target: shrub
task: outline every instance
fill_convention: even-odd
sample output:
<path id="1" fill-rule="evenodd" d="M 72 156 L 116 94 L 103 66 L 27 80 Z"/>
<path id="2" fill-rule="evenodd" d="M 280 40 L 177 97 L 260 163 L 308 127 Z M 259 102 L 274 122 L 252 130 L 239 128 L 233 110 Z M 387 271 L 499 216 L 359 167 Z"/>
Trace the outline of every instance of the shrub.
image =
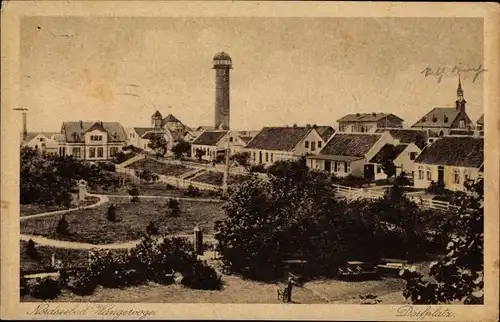
<path id="1" fill-rule="evenodd" d="M 200 262 L 195 262 L 190 269 L 184 272 L 182 281 L 180 282 L 184 285 L 194 289 L 211 290 L 218 290 L 222 289 L 222 282 L 221 278 L 213 268 Z"/>
<path id="2" fill-rule="evenodd" d="M 190 184 L 185 192 L 184 190 L 184 195 L 187 196 L 192 197 L 196 197 L 202 195 L 201 191 L 197 188 L 191 185 Z"/>
<path id="3" fill-rule="evenodd" d="M 75 294 L 81 296 L 87 296 L 92 295 L 95 290 L 97 286 L 97 282 L 94 275 L 90 269 L 85 269 L 81 270 L 77 270 L 75 273 L 75 276 L 69 276 L 68 278 L 67 287 Z"/>
<path id="4" fill-rule="evenodd" d="M 159 229 L 157 223 L 153 221 L 150 221 L 146 229 L 147 234 L 152 235 L 158 235 L 159 233 Z"/>
<path id="5" fill-rule="evenodd" d="M 110 162 L 98 162 L 97 165 L 98 165 L 100 169 L 111 172 L 116 172 L 116 168 L 114 163 Z"/>
<path id="6" fill-rule="evenodd" d="M 167 216 L 172 217 L 178 217 L 180 213 L 180 210 L 179 201 L 175 199 L 169 198 L 167 204 Z"/>
<path id="7" fill-rule="evenodd" d="M 134 202 L 138 202 L 139 200 L 139 198 L 138 197 L 140 192 L 138 187 L 134 185 L 133 187 L 128 190 L 129 193 L 132 197 L 131 201 Z"/>
<path id="8" fill-rule="evenodd" d="M 108 207 L 107 214 L 107 218 L 108 220 L 113 222 L 116 221 L 116 208 L 114 204 L 112 204 Z"/>
<path id="9" fill-rule="evenodd" d="M 249 168 L 249 171 L 253 173 L 253 172 L 266 173 L 266 170 L 264 165 L 262 164 L 258 164 L 260 165 L 254 165 Z"/>
<path id="10" fill-rule="evenodd" d="M 37 279 L 37 283 L 36 283 L 31 291 L 31 295 L 35 298 L 42 299 L 55 299 L 61 294 L 61 290 L 60 286 L 58 282 L 48 277 L 41 279 Z"/>
<path id="11" fill-rule="evenodd" d="M 176 187 L 171 184 L 167 183 L 166 185 L 165 183 L 165 188 L 168 190 L 172 190 L 176 188 Z"/>
<path id="12" fill-rule="evenodd" d="M 444 184 L 440 184 L 433 181 L 431 181 L 431 182 L 426 190 L 429 194 L 430 193 L 438 195 L 452 195 L 453 193 L 453 192 L 447 189 L 446 189 Z"/>
<path id="13" fill-rule="evenodd" d="M 69 233 L 69 224 L 64 214 L 59 220 L 57 224 L 56 231 L 57 234 L 62 235 L 68 235 Z"/>
<path id="14" fill-rule="evenodd" d="M 90 270 L 95 279 L 96 283 L 106 288 L 121 288 L 142 283 L 144 280 L 140 274 L 135 274 L 135 271 L 131 267 L 129 258 L 123 255 L 114 255 L 109 252 L 104 254 L 98 253 L 94 253 L 91 258 Z"/>
<path id="15" fill-rule="evenodd" d="M 29 294 L 29 289 L 27 283 L 27 279 L 25 277 L 21 276 L 20 281 L 20 296 L 24 296 L 28 294 Z"/>
<path id="16" fill-rule="evenodd" d="M 30 239 L 27 244 L 26 251 L 27 256 L 34 259 L 38 259 L 39 257 L 39 255 L 34 242 Z"/>

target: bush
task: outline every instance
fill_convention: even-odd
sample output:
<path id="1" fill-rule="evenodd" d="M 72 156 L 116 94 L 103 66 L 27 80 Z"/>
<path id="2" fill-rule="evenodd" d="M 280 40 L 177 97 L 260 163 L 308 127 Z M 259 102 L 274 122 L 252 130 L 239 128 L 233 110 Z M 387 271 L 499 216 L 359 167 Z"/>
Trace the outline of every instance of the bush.
<path id="1" fill-rule="evenodd" d="M 37 283 L 36 283 L 31 291 L 31 295 L 35 298 L 42 299 L 55 299 L 61 294 L 61 290 L 60 286 L 58 282 L 48 277 L 41 279 L 37 279 Z"/>
<path id="2" fill-rule="evenodd" d="M 69 233 L 69 224 L 64 214 L 59 220 L 57 224 L 56 231 L 57 234 L 62 235 L 68 235 Z"/>
<path id="3" fill-rule="evenodd" d="M 132 197 L 131 201 L 134 202 L 138 202 L 139 200 L 139 198 L 138 197 L 140 192 L 138 187 L 134 185 L 133 187 L 128 190 L 129 193 Z"/>
<path id="4" fill-rule="evenodd" d="M 26 251 L 27 256 L 34 259 L 38 259 L 39 257 L 39 255 L 34 242 L 30 239 L 27 244 Z"/>
<path id="5" fill-rule="evenodd" d="M 146 229 L 147 234 L 152 235 L 157 235 L 159 234 L 159 230 L 158 226 L 155 221 L 150 221 Z"/>
<path id="6" fill-rule="evenodd" d="M 190 269 L 184 272 L 182 281 L 180 282 L 184 285 L 194 289 L 211 290 L 222 290 L 222 282 L 221 278 L 213 268 L 200 262 L 195 262 Z"/>
<path id="7" fill-rule="evenodd" d="M 108 207 L 107 214 L 107 219 L 112 222 L 116 221 L 116 208 L 114 204 L 112 204 Z"/>
<path id="8" fill-rule="evenodd" d="M 24 296 L 28 294 L 29 294 L 29 289 L 27 283 L 27 279 L 25 277 L 21 276 L 20 281 L 20 296 Z"/>
<path id="9" fill-rule="evenodd" d="M 114 163 L 110 162 L 98 162 L 97 164 L 99 168 L 105 171 L 114 172 L 116 172 L 116 167 Z"/>
<path id="10" fill-rule="evenodd" d="M 114 255 L 109 252 L 104 254 L 98 253 L 94 253 L 91 258 L 90 270 L 95 279 L 98 284 L 106 288 L 122 288 L 128 286 L 138 285 L 146 280 L 131 267 L 129 258 L 123 255 Z"/>
<path id="11" fill-rule="evenodd" d="M 266 173 L 266 170 L 264 165 L 262 164 L 258 164 L 260 165 L 254 165 L 249 168 L 249 171 L 252 173 L 256 172 L 261 173 Z"/>
<path id="12" fill-rule="evenodd" d="M 167 216 L 172 217 L 177 217 L 180 213 L 180 205 L 178 200 L 176 199 L 169 198 L 167 202 Z"/>
<path id="13" fill-rule="evenodd" d="M 453 195 L 453 192 L 447 189 L 446 189 L 444 184 L 439 184 L 433 181 L 430 182 L 428 189 L 427 187 L 426 192 L 438 195 Z"/>
<path id="14" fill-rule="evenodd" d="M 74 276 L 68 276 L 67 287 L 75 294 L 81 296 L 88 296 L 93 294 L 97 286 L 96 278 L 90 269 L 86 269 L 82 270 L 77 270 Z"/>
<path id="15" fill-rule="evenodd" d="M 184 195 L 190 197 L 196 197 L 202 195 L 201 190 L 191 185 L 190 184 L 185 192 L 184 190 Z"/>

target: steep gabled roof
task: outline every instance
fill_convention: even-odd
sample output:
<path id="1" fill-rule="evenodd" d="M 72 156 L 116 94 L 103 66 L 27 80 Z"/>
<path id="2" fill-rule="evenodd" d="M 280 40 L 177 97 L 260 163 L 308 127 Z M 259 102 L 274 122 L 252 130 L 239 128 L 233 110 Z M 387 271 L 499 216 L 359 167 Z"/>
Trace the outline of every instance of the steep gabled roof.
<path id="1" fill-rule="evenodd" d="M 264 127 L 246 146 L 246 148 L 255 149 L 268 150 L 291 151 L 295 148 L 300 141 L 308 135 L 313 128 L 311 127 L 297 127 Z"/>
<path id="2" fill-rule="evenodd" d="M 336 121 L 339 122 L 375 122 L 380 120 L 391 115 L 403 121 L 401 118 L 391 113 L 356 113 L 354 114 L 348 114 L 341 118 Z"/>
<path id="3" fill-rule="evenodd" d="M 368 162 L 372 163 L 376 163 L 380 164 L 384 162 L 386 160 L 385 159 L 389 161 L 393 161 L 406 149 L 408 145 L 406 144 L 400 144 L 395 146 L 391 144 L 387 144 L 382 147 L 382 149 Z"/>
<path id="4" fill-rule="evenodd" d="M 142 138 L 147 132 L 151 132 L 157 130 L 156 128 L 146 127 L 134 127 L 134 131 Z"/>
<path id="5" fill-rule="evenodd" d="M 141 137 L 142 139 L 146 139 L 151 140 L 154 136 L 159 135 L 165 135 L 161 132 L 157 132 L 151 131 L 146 133 L 142 136 Z"/>
<path id="6" fill-rule="evenodd" d="M 450 127 L 460 112 L 454 107 L 437 107 L 434 108 L 418 121 L 411 127 Z"/>
<path id="7" fill-rule="evenodd" d="M 484 143 L 483 138 L 473 137 L 455 137 L 451 136 L 441 138 L 429 145 L 420 153 L 415 162 L 419 163 L 439 165 L 474 167 L 480 167 L 484 159 Z"/>
<path id="8" fill-rule="evenodd" d="M 28 142 L 30 141 L 38 135 L 42 135 L 49 139 L 53 136 L 61 133 L 59 132 L 28 132 L 25 139 L 24 140 L 22 132 L 21 134 L 21 138 L 23 142 Z"/>
<path id="9" fill-rule="evenodd" d="M 239 136 L 244 143 L 247 144 L 251 139 L 252 141 L 252 137 L 250 136 L 245 136 L 239 135 Z"/>
<path id="10" fill-rule="evenodd" d="M 168 122 L 181 123 L 182 125 L 182 122 L 174 116 L 172 114 L 168 114 L 163 120 L 163 122 L 164 124 Z"/>
<path id="11" fill-rule="evenodd" d="M 334 128 L 330 126 L 316 126 L 315 128 L 318 133 L 326 143 L 328 140 L 335 132 Z"/>
<path id="12" fill-rule="evenodd" d="M 209 145 L 213 146 L 217 144 L 227 133 L 229 131 L 205 131 L 196 138 L 192 143 L 194 145 Z"/>
<path id="13" fill-rule="evenodd" d="M 92 129 L 96 129 L 100 128 L 109 134 L 108 138 L 108 142 L 123 142 L 127 141 L 127 135 L 123 127 L 120 123 L 116 122 L 102 122 L 101 126 L 101 122 L 81 121 L 72 121 L 68 122 L 63 122 L 62 132 L 65 136 L 65 140 L 68 142 L 84 142 L 84 133 Z"/>
<path id="14" fill-rule="evenodd" d="M 379 139 L 381 138 L 382 134 L 375 134 L 353 133 L 336 133 L 326 144 L 319 154 L 322 155 L 338 155 L 347 156 L 364 157 L 370 150 Z"/>
<path id="15" fill-rule="evenodd" d="M 160 117 L 161 119 L 162 115 L 157 109 L 154 114 L 151 116 L 153 117 L 157 118 L 155 117 Z"/>
<path id="16" fill-rule="evenodd" d="M 427 132 L 422 130 L 412 129 L 386 129 L 380 128 L 375 131 L 377 133 L 389 132 L 390 135 L 394 138 L 398 140 L 402 143 L 408 144 L 409 143 L 415 143 L 418 136 L 420 135 L 426 142 L 427 138 Z"/>

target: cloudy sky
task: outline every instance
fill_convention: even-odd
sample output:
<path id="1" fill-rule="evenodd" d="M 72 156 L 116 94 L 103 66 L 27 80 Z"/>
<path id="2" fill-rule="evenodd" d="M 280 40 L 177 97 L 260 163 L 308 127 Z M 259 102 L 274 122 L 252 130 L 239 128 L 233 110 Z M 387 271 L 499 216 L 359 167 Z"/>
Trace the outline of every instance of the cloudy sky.
<path id="1" fill-rule="evenodd" d="M 367 112 L 390 112 L 404 118 L 408 127 L 434 106 L 454 106 L 458 78 L 452 67 L 478 68 L 483 62 L 483 23 L 481 19 L 429 18 L 141 18 L 24 17 L 21 26 L 21 104 L 28 108 L 28 126 L 30 131 L 59 131 L 61 123 L 66 120 L 91 120 L 118 121 L 127 126 L 150 126 L 150 115 L 157 109 L 164 115 L 171 113 L 189 126 L 212 125 L 214 121 L 215 74 L 211 67 L 212 56 L 219 51 L 227 51 L 233 59 L 234 68 L 231 73 L 231 128 L 258 129 L 265 125 L 321 124 L 338 126 L 335 121 L 346 113 Z M 468 105 L 468 113 L 474 121 L 482 114 L 482 76 L 473 81 L 474 72 L 462 72 L 462 83 Z M 426 67 L 446 69 L 441 79 L 421 73 Z"/>

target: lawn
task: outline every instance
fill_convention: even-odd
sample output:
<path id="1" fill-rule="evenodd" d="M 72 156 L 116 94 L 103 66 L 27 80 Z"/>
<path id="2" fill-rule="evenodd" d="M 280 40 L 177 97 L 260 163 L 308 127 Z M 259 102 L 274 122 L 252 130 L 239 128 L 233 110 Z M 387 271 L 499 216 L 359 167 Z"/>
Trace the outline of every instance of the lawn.
<path id="1" fill-rule="evenodd" d="M 109 203 L 93 209 L 78 210 L 65 215 L 69 224 L 70 236 L 64 236 L 58 235 L 54 232 L 61 215 L 29 219 L 21 222 L 21 234 L 39 235 L 55 239 L 74 241 L 96 244 L 103 244 L 139 240 L 151 220 L 157 222 L 160 234 L 191 234 L 196 224 L 203 228 L 204 232 L 210 234 L 213 229 L 213 223 L 217 220 L 223 218 L 220 203 L 188 201 L 180 200 L 180 213 L 178 217 L 169 217 L 166 210 L 167 199 L 142 199 L 138 202 L 132 202 L 127 198 L 110 198 L 116 205 L 117 222 L 111 222 L 107 220 L 107 211 Z"/>
<path id="2" fill-rule="evenodd" d="M 63 262 L 70 262 L 72 266 L 83 266 L 87 264 L 88 258 L 88 250 L 58 248 L 40 245 L 36 245 L 38 255 L 37 259 L 32 258 L 27 255 L 26 250 L 28 242 L 24 241 L 20 241 L 20 270 L 22 274 L 33 274 L 45 272 L 55 271 L 51 265 L 51 258 L 53 253 L 56 260 L 63 260 Z M 126 252 L 123 250 L 111 250 L 114 252 Z"/>
<path id="3" fill-rule="evenodd" d="M 20 216 L 26 216 L 46 212 L 56 211 L 61 210 L 68 209 L 68 207 L 54 205 L 50 206 L 42 204 L 20 204 Z M 85 201 L 80 202 L 78 206 L 73 204 L 70 208 L 81 206 L 85 206 L 97 203 L 100 199 L 96 197 L 87 197 Z"/>
<path id="4" fill-rule="evenodd" d="M 159 196 L 182 197 L 191 197 L 184 194 L 188 189 L 178 188 L 161 182 L 151 183 L 145 183 L 143 182 L 139 185 L 140 195 L 151 196 Z M 93 193 L 99 193 L 113 195 L 129 195 L 130 186 L 125 185 L 116 189 L 106 190 L 92 190 Z M 200 190 L 200 195 L 194 198 L 220 198 L 215 195 L 213 191 L 205 190 Z"/>
<path id="5" fill-rule="evenodd" d="M 123 290 L 98 288 L 93 295 L 86 297 L 77 296 L 67 291 L 63 291 L 62 295 L 51 301 L 58 302 L 94 302 L 123 303 L 218 303 L 263 304 L 279 304 L 276 294 L 278 288 L 283 288 L 285 284 L 270 284 L 241 279 L 240 277 L 223 275 L 224 288 L 220 291 L 193 290 L 176 284 L 166 286 L 146 285 L 128 288 Z M 313 284 L 306 284 L 304 288 L 297 287 L 293 288 L 292 299 L 294 303 L 307 304 L 328 304 L 324 296 L 333 303 L 360 304 L 359 295 L 371 293 L 385 299 L 381 304 L 402 304 L 406 302 L 402 294 L 404 280 L 386 279 L 376 281 L 346 282 L 331 280 L 318 281 Z M 41 301 L 27 296 L 21 301 Z"/>
<path id="6" fill-rule="evenodd" d="M 206 171 L 200 175 L 193 178 L 191 180 L 198 182 L 200 182 L 215 185 L 222 185 L 223 181 L 223 172 L 210 171 Z M 233 175 L 229 175 L 228 182 L 229 185 L 236 184 L 244 181 L 248 179 L 249 176 L 240 175 L 236 175 L 232 174 Z"/>
<path id="7" fill-rule="evenodd" d="M 127 167 L 137 170 L 144 170 L 146 169 L 154 173 L 161 175 L 173 176 L 176 177 L 186 173 L 193 170 L 193 168 L 182 165 L 172 164 L 163 163 L 150 158 L 146 158 L 135 162 Z"/>

